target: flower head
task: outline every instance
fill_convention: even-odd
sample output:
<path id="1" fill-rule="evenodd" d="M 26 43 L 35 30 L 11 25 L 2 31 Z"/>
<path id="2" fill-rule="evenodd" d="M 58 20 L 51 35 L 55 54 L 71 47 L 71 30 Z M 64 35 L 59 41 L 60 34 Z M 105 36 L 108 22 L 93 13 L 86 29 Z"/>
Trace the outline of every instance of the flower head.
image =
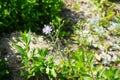
<path id="1" fill-rule="evenodd" d="M 44 34 L 50 34 L 52 30 L 52 27 L 47 25 L 44 25 L 44 26 L 43 30 L 42 30 Z"/>

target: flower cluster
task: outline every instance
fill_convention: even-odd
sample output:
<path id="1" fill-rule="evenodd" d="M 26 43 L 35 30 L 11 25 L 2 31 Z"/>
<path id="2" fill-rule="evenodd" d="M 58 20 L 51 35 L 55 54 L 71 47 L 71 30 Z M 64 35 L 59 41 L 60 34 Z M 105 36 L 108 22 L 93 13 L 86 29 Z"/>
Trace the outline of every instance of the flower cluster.
<path id="1" fill-rule="evenodd" d="M 52 27 L 47 25 L 44 25 L 44 26 L 43 30 L 42 30 L 45 35 L 46 33 L 46 35 L 51 33 L 52 29 Z"/>

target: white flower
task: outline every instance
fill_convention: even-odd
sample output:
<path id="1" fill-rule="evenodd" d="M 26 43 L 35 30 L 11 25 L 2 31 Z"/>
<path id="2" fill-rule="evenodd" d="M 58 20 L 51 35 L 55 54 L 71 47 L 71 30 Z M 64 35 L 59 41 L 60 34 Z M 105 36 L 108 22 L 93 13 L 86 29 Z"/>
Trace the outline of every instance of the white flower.
<path id="1" fill-rule="evenodd" d="M 52 30 L 52 27 L 47 25 L 44 25 L 44 26 L 43 30 L 42 30 L 44 34 L 50 34 Z"/>

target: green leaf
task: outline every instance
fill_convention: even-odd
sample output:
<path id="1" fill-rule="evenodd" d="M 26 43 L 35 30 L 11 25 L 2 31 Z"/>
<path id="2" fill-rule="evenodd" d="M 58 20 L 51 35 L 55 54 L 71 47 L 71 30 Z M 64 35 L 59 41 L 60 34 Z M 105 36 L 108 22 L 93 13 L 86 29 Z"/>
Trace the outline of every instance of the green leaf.
<path id="1" fill-rule="evenodd" d="M 21 35 L 23 40 L 26 46 L 27 42 L 26 31 L 23 33 L 24 32 L 20 32 L 20 36 Z"/>
<path id="2" fill-rule="evenodd" d="M 82 80 L 91 80 L 93 79 L 89 76 L 91 75 L 85 74 L 83 75 L 82 75 L 84 79 Z"/>
<path id="3" fill-rule="evenodd" d="M 83 68 L 84 66 L 84 62 L 80 61 L 76 61 L 75 68 L 76 66 L 79 70 L 79 68 Z"/>
<path id="4" fill-rule="evenodd" d="M 31 60 L 34 56 L 34 54 L 36 49 L 34 49 L 30 54 L 30 58 Z"/>
<path id="5" fill-rule="evenodd" d="M 78 3 L 77 2 L 74 6 L 75 11 L 76 10 L 79 10 L 80 7 Z"/>
<path id="6" fill-rule="evenodd" d="M 53 76 L 54 77 L 58 76 L 57 75 L 54 68 L 51 69 L 51 73 Z"/>
<path id="7" fill-rule="evenodd" d="M 27 46 L 29 46 L 31 39 L 31 30 L 29 30 L 27 38 Z"/>
<path id="8" fill-rule="evenodd" d="M 97 77 L 102 77 L 103 74 L 105 70 L 105 68 L 100 69 L 102 68 L 98 68 L 97 72 L 98 70 L 97 74 Z"/>
<path id="9" fill-rule="evenodd" d="M 23 72 L 21 72 L 20 75 L 20 77 L 25 77 L 25 73 Z"/>
<path id="10" fill-rule="evenodd" d="M 95 55 L 91 54 L 90 59 L 91 66 L 93 64 L 94 60 L 94 56 Z"/>
<path id="11" fill-rule="evenodd" d="M 45 57 L 47 55 L 48 51 L 48 49 L 43 50 L 38 48 L 38 53 L 41 57 Z"/>
<path id="12" fill-rule="evenodd" d="M 37 57 L 33 57 L 34 61 L 37 62 L 41 60 Z"/>
<path id="13" fill-rule="evenodd" d="M 14 44 L 13 45 L 14 47 L 21 55 L 23 58 L 26 54 L 25 51 L 21 46 Z"/>
<path id="14" fill-rule="evenodd" d="M 116 69 L 114 71 L 114 78 L 119 78 L 120 74 L 119 75 L 119 71 L 120 70 Z"/>
<path id="15" fill-rule="evenodd" d="M 20 38 L 16 37 L 15 40 L 19 42 L 21 42 Z"/>
<path id="16" fill-rule="evenodd" d="M 82 61 L 85 61 L 85 53 L 83 51 L 81 57 Z"/>

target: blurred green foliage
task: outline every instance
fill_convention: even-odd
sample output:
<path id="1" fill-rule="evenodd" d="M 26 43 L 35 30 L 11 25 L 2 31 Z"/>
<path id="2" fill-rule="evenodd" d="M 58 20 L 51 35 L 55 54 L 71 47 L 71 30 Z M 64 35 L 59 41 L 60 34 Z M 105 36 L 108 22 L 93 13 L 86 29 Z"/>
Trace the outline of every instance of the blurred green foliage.
<path id="1" fill-rule="evenodd" d="M 116 3 L 111 2 L 108 0 L 89 0 L 92 1 L 94 4 L 98 9 L 97 13 L 100 12 L 101 13 L 101 17 L 102 17 L 99 23 L 99 25 L 105 27 L 109 25 L 111 20 L 113 20 L 113 19 L 115 15 L 115 14 L 114 10 L 116 5 L 114 4 Z"/>
<path id="2" fill-rule="evenodd" d="M 37 80 L 41 79 L 42 80 L 120 80 L 119 68 L 118 68 L 114 65 L 106 66 L 99 63 L 100 64 L 95 65 L 95 60 L 94 51 L 92 50 L 88 50 L 84 48 L 80 48 L 79 46 L 78 50 L 74 51 L 69 51 L 70 50 L 69 48 L 67 49 L 68 51 L 67 51 L 66 51 L 69 56 L 69 58 L 63 57 L 62 61 L 58 59 L 59 61 L 60 62 L 55 61 L 60 64 L 56 64 L 54 63 L 55 59 L 56 56 L 51 56 L 47 53 L 49 53 L 48 49 L 45 49 L 45 50 L 37 48 L 38 49 L 32 49 L 34 50 L 30 51 L 30 45 L 29 45 L 31 41 L 31 36 L 30 38 L 31 33 L 29 30 L 28 34 L 28 36 L 26 32 L 22 33 L 21 31 L 21 36 L 22 38 L 17 42 L 22 41 L 25 46 L 25 48 L 24 48 L 21 46 L 14 43 L 13 42 L 13 47 L 21 54 L 22 62 L 23 62 L 23 66 L 20 68 L 18 69 L 23 69 L 26 71 L 21 72 L 21 76 L 25 78 L 27 80 L 33 80 L 33 79 Z"/>
<path id="3" fill-rule="evenodd" d="M 21 40 L 18 39 L 18 41 L 24 42 L 23 43 L 25 46 L 25 48 L 22 47 L 13 43 L 13 47 L 21 54 L 23 65 L 20 69 L 23 69 L 27 72 L 21 71 L 21 72 L 20 76 L 25 78 L 27 80 L 31 80 L 35 79 L 38 80 L 45 77 L 47 79 L 51 79 L 57 76 L 54 68 L 55 68 L 54 64 L 53 63 L 53 58 L 52 56 L 48 56 L 50 57 L 46 59 L 48 51 L 48 49 L 43 50 L 39 48 L 34 48 L 31 52 L 30 49 L 31 36 L 31 32 L 29 29 L 28 35 L 25 34 L 27 34 L 26 32 L 22 33 L 22 32 L 20 33 L 22 38 Z M 37 50 L 37 54 L 36 52 Z"/>
<path id="4" fill-rule="evenodd" d="M 47 24 L 56 18 L 56 16 L 59 16 L 59 12 L 61 11 L 62 5 L 62 0 L 0 0 L 0 32 L 9 32 L 17 30 L 28 30 L 30 28 L 34 31 L 38 31 L 40 32 L 41 28 L 42 30 L 43 24 Z"/>
<path id="5" fill-rule="evenodd" d="M 3 59 L 2 60 L 1 52 L 0 54 L 0 80 L 8 80 L 9 75 L 10 77 L 10 72 L 9 71 L 6 67 L 7 63 L 8 62 Z"/>

